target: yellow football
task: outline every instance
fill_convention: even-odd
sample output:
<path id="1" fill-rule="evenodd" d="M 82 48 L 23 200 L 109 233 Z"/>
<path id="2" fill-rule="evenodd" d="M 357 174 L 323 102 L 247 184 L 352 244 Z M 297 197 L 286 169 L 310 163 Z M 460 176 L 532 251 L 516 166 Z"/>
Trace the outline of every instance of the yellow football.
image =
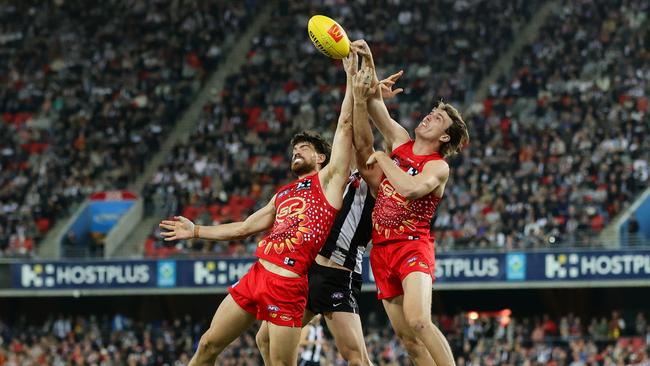
<path id="1" fill-rule="evenodd" d="M 336 59 L 341 59 L 349 55 L 350 49 L 350 42 L 345 31 L 337 22 L 330 18 L 322 15 L 315 15 L 308 21 L 308 33 L 312 42 L 319 51 L 329 57 Z"/>

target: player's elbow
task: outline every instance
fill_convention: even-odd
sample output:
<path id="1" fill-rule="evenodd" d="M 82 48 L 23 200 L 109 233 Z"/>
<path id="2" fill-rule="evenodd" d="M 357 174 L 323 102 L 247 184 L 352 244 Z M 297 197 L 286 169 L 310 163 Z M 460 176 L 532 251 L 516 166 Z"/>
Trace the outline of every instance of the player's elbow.
<path id="1" fill-rule="evenodd" d="M 413 189 L 406 189 L 402 195 L 407 199 L 413 201 L 411 200 L 415 200 L 421 197 L 421 195 L 417 190 Z"/>
<path id="2" fill-rule="evenodd" d="M 353 118 L 351 114 L 347 114 L 345 115 L 340 115 L 338 120 L 337 123 L 337 128 L 342 129 L 347 129 L 352 130 L 352 124 Z"/>
<path id="3" fill-rule="evenodd" d="M 406 199 L 411 200 L 415 200 L 420 198 L 424 196 L 427 192 L 428 188 L 423 185 L 413 184 L 411 184 L 403 188 L 403 192 L 404 193 L 400 192 Z"/>
<path id="4" fill-rule="evenodd" d="M 249 229 L 247 224 L 243 222 L 243 224 L 236 228 L 233 233 L 233 240 L 241 240 L 247 238 L 250 234 L 250 229 Z"/>

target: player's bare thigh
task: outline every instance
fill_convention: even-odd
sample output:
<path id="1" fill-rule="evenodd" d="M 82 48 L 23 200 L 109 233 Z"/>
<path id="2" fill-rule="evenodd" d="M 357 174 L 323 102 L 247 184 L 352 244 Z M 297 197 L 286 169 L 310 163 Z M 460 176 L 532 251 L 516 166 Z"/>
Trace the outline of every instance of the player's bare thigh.
<path id="1" fill-rule="evenodd" d="M 279 326 L 271 323 L 267 323 L 269 332 L 269 359 L 272 366 L 293 366 L 297 364 L 297 353 L 298 345 L 300 340 L 301 328 L 295 327 Z"/>
<path id="2" fill-rule="evenodd" d="M 230 294 L 220 304 L 214 315 L 209 328 L 202 336 L 196 353 L 188 365 L 201 364 L 212 361 L 233 341 L 242 334 L 254 323 L 256 319 L 254 315 L 247 312 L 234 301 Z"/>
<path id="3" fill-rule="evenodd" d="M 343 357 L 352 365 L 371 365 L 365 345 L 365 341 L 363 335 L 361 320 L 358 314 L 343 312 L 329 312 L 324 314 L 327 326 L 334 337 L 335 343 L 337 348 Z"/>

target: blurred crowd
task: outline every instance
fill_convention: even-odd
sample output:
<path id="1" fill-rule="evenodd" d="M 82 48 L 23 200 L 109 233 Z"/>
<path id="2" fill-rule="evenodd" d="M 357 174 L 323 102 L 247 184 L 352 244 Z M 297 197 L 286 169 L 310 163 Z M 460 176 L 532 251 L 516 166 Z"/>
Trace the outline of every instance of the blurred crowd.
<path id="1" fill-rule="evenodd" d="M 459 366 L 504 365 L 586 366 L 590 365 L 650 365 L 650 327 L 643 312 L 624 314 L 615 311 L 608 317 L 585 319 L 569 314 L 555 319 L 546 315 L 539 317 L 516 317 L 504 311 L 480 313 L 465 313 L 452 316 L 434 316 L 434 320 L 449 340 Z M 0 366 L 45 365 L 55 366 L 72 365 L 108 366 L 117 365 L 142 366 L 187 365 L 198 340 L 208 323 L 194 320 L 188 315 L 182 318 L 148 322 L 144 322 L 116 314 L 111 317 L 57 316 L 37 325 L 25 318 L 5 323 L 0 318 Z M 378 320 L 376 313 L 370 313 L 364 325 L 366 343 L 373 365 L 403 366 L 412 365 L 405 350 L 388 325 Z M 258 327 L 254 327 L 227 348 L 217 361 L 218 365 L 243 366 L 263 365 L 253 337 Z M 321 365 L 336 366 L 345 364 L 327 331 L 324 339 Z"/>
<path id="2" fill-rule="evenodd" d="M 477 86 L 541 6 L 542 0 L 505 0 L 340 2 L 330 1 L 278 1 L 270 21 L 254 39 L 241 70 L 227 78 L 223 90 L 204 106 L 197 129 L 186 142 L 176 145 L 163 166 L 143 190 L 148 215 L 164 217 L 180 214 L 207 226 L 241 219 L 266 203 L 276 187 L 291 179 L 288 167 L 290 137 L 298 131 L 312 128 L 331 140 L 346 82 L 341 65 L 317 53 L 304 31 L 310 14 L 328 14 L 343 24 L 351 39 L 366 39 L 373 50 L 380 78 L 404 68 L 400 96 L 387 102 L 391 115 L 410 131 L 440 98 L 464 109 L 472 141 L 463 154 L 450 160 L 452 175 L 433 225 L 438 250 L 524 249 L 562 245 L 598 246 L 613 238 L 599 239 L 597 234 L 649 184 L 650 136 L 648 121 L 648 96 L 650 89 L 650 3 L 643 0 L 560 0 L 533 41 L 517 54 L 511 67 L 490 86 L 486 98 L 471 104 Z M 111 0 L 92 5 L 64 0 L 0 3 L 0 256 L 28 255 L 58 217 L 64 217 L 92 191 L 124 188 L 140 172 L 198 89 L 252 19 L 257 2 L 142 0 Z M 240 257 L 252 253 L 258 238 L 219 244 L 200 241 L 164 243 L 155 228 L 146 244 L 146 255 L 213 253 Z"/>
<path id="3" fill-rule="evenodd" d="M 255 2 L 144 0 L 111 0 L 91 3 L 65 0 L 39 1 L 0 2 L 0 255 L 29 255 L 35 244 L 54 224 L 57 218 L 66 217 L 72 207 L 95 191 L 121 189 L 141 172 L 148 157 L 158 149 L 160 142 L 201 85 L 251 19 Z"/>
<path id="4" fill-rule="evenodd" d="M 439 251 L 489 249 L 508 250 L 559 246 L 599 246 L 614 238 L 598 239 L 597 234 L 649 183 L 650 137 L 648 122 L 648 100 L 650 69 L 649 3 L 641 0 L 597 1 L 565 1 L 555 7 L 536 38 L 517 55 L 512 66 L 489 89 L 486 99 L 467 107 L 466 118 L 471 130 L 471 144 L 461 156 L 451 160 L 452 175 L 433 226 Z M 202 224 L 216 224 L 241 219 L 265 203 L 276 187 L 289 179 L 287 145 L 291 135 L 301 129 L 316 129 L 330 139 L 344 90 L 344 75 L 339 65 L 315 54 L 315 49 L 301 33 L 308 15 L 322 9 L 295 3 L 276 11 L 273 19 L 279 19 L 256 39 L 241 72 L 229 78 L 219 98 L 206 105 L 200 125 L 188 142 L 177 146 L 162 171 L 153 178 L 145 193 L 150 210 L 164 218 L 179 213 Z M 384 7 L 356 4 L 329 7 L 325 13 L 334 14 L 348 30 L 351 39 L 366 38 L 373 50 L 380 78 L 405 67 L 405 74 L 398 84 L 405 92 L 387 103 L 393 116 L 410 131 L 433 103 L 441 98 L 461 106 L 472 97 L 472 90 L 538 6 L 535 2 L 472 1 L 449 3 L 388 4 Z M 199 241 L 165 244 L 156 230 L 145 244 L 147 255 L 206 252 L 236 256 L 251 254 L 258 238 L 224 245 Z M 293 42 L 286 41 L 286 34 L 295 34 Z M 643 235 L 633 235 L 640 243 Z"/>
<path id="5" fill-rule="evenodd" d="M 198 128 L 186 143 L 178 145 L 143 193 L 150 213 L 166 218 L 179 213 L 204 225 L 239 220 L 266 203 L 276 187 L 290 179 L 288 142 L 295 132 L 307 129 L 317 130 L 331 141 L 345 88 L 345 74 L 340 64 L 320 55 L 304 32 L 310 15 L 320 13 L 332 16 L 343 25 L 351 39 L 366 39 L 372 48 L 380 76 L 385 77 L 403 68 L 405 73 L 399 85 L 406 91 L 388 105 L 393 116 L 411 130 L 440 98 L 460 106 L 471 96 L 473 90 L 539 6 L 540 1 L 475 1 L 416 1 L 407 3 L 390 1 L 334 3 L 284 2 L 274 11 L 272 24 L 268 24 L 254 40 L 245 63 L 238 72 L 227 79 L 221 94 L 205 106 Z M 206 252 L 237 256 L 252 253 L 257 238 L 225 245 L 197 241 L 164 245 L 157 231 L 147 240 L 146 251 L 148 255 Z"/>
<path id="6" fill-rule="evenodd" d="M 650 132 L 648 101 L 650 94 L 650 4 L 642 0 L 602 1 L 565 1 L 555 8 L 536 39 L 518 54 L 511 69 L 489 88 L 489 95 L 482 103 L 472 106 L 468 119 L 472 129 L 472 141 L 460 164 L 453 171 L 435 225 L 438 232 L 438 248 L 517 248 L 552 247 L 556 245 L 595 246 L 605 244 L 613 238 L 600 242 L 595 235 L 649 184 Z"/>

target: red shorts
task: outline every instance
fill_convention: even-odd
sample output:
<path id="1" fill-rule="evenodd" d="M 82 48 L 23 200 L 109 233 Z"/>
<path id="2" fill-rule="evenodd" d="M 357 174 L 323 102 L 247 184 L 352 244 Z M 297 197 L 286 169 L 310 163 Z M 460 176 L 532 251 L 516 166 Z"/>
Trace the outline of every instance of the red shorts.
<path id="1" fill-rule="evenodd" d="M 264 268 L 258 260 L 246 274 L 236 283 L 229 287 L 229 292 L 236 303 L 246 311 L 255 315 L 258 320 L 265 320 L 276 325 L 291 327 L 301 327 L 303 314 L 306 306 L 308 291 L 308 281 L 306 276 L 295 278 L 286 277 L 271 272 Z"/>
<path id="2" fill-rule="evenodd" d="M 430 275 L 435 282 L 434 272 L 435 270 L 435 255 L 433 242 L 415 241 L 404 242 L 404 243 L 381 246 L 373 246 L 370 255 L 370 262 L 373 275 L 376 283 L 378 299 L 389 299 L 404 294 L 402 283 L 403 279 L 412 272 L 422 272 Z"/>

